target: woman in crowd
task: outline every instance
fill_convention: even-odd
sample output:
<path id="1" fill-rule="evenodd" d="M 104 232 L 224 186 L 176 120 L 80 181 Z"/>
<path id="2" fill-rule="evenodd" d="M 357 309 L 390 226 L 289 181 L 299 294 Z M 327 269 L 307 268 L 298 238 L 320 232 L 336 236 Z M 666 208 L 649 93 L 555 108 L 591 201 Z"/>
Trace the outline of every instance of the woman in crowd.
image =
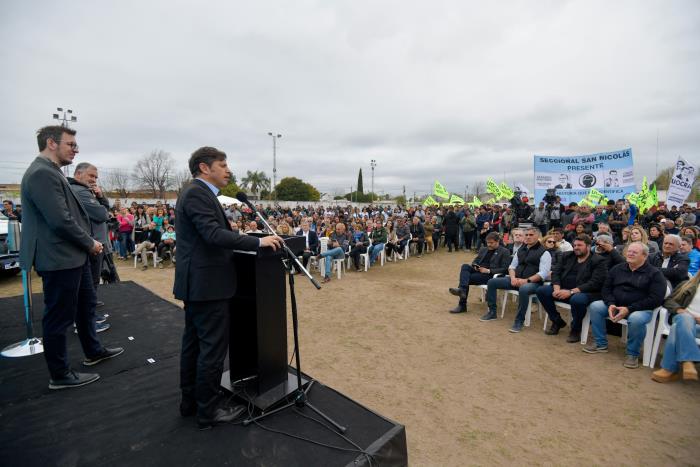
<path id="1" fill-rule="evenodd" d="M 349 255 L 351 258 L 356 271 L 360 272 L 360 255 L 366 253 L 370 243 L 367 235 L 364 229 L 359 222 L 356 222 L 353 227 L 351 249 Z"/>
<path id="2" fill-rule="evenodd" d="M 426 248 L 425 249 L 427 253 L 434 249 L 433 237 L 434 231 L 434 225 L 431 221 L 432 219 L 430 214 L 426 214 L 425 217 L 424 227 L 425 235 Z"/>
<path id="3" fill-rule="evenodd" d="M 129 257 L 134 250 L 134 244 L 132 238 L 132 233 L 134 225 L 134 216 L 129 213 L 127 208 L 123 207 L 117 217 L 119 224 L 119 259 L 123 260 Z"/>
<path id="4" fill-rule="evenodd" d="M 700 336 L 700 294 L 697 293 L 700 280 L 700 275 L 696 275 L 691 279 L 678 285 L 672 295 L 665 300 L 664 307 L 670 312 L 672 325 L 665 345 L 660 369 L 652 373 L 652 380 L 663 383 L 681 379 L 698 381 L 698 375 L 694 362 L 700 362 L 700 350 L 695 339 Z"/>
<path id="5" fill-rule="evenodd" d="M 136 212 L 134 216 L 134 233 L 133 238 L 134 244 L 138 244 L 144 241 L 145 235 L 145 231 L 147 230 L 150 223 L 150 218 L 146 212 L 143 205 L 138 205 L 136 208 Z"/>
<path id="6" fill-rule="evenodd" d="M 387 241 L 388 235 L 386 228 L 382 227 L 382 222 L 380 218 L 377 218 L 375 222 L 375 227 L 372 231 L 370 235 L 371 245 L 368 250 L 370 254 L 370 266 L 372 266 L 381 252 L 385 247 Z"/>
<path id="7" fill-rule="evenodd" d="M 394 223 L 392 220 L 388 220 L 386 225 L 387 233 L 387 242 L 385 246 L 385 250 L 386 260 L 390 262 L 392 261 L 392 254 L 394 251 L 399 252 L 399 243 L 397 235 L 394 228 Z"/>
<path id="8" fill-rule="evenodd" d="M 649 241 L 654 241 L 657 245 L 660 250 L 662 248 L 664 235 L 663 234 L 660 226 L 656 223 L 652 223 L 649 227 Z"/>
<path id="9" fill-rule="evenodd" d="M 567 232 L 566 236 L 566 240 L 572 245 L 574 241 L 578 235 L 587 233 L 585 224 L 582 222 L 578 222 L 580 223 L 575 224 L 575 227 L 573 231 Z"/>
<path id="10" fill-rule="evenodd" d="M 161 208 L 157 208 L 155 214 L 152 218 L 152 223 L 153 221 L 156 225 L 156 229 L 160 231 L 162 234 L 163 230 L 163 220 L 165 216 L 164 210 Z"/>
<path id="11" fill-rule="evenodd" d="M 293 235 L 291 228 L 287 222 L 285 221 L 281 221 L 277 227 L 275 232 L 279 235 L 281 235 L 288 236 Z"/>
<path id="12" fill-rule="evenodd" d="M 649 257 L 653 256 L 659 252 L 659 248 L 656 242 L 650 242 L 647 233 L 640 225 L 634 225 L 629 228 L 629 234 L 626 243 L 622 245 L 618 245 L 616 248 L 619 252 L 625 256 L 624 252 L 629 244 L 633 242 L 640 242 L 648 246 L 649 250 Z"/>
<path id="13" fill-rule="evenodd" d="M 170 252 L 172 262 L 174 263 L 175 254 L 174 254 L 176 239 L 176 234 L 175 229 L 173 225 L 168 225 L 165 232 L 161 235 L 161 240 L 157 248 L 158 255 L 159 259 L 159 266 L 162 270 L 163 266 L 162 261 L 163 261 L 166 251 Z"/>
<path id="14" fill-rule="evenodd" d="M 543 237 L 539 240 L 545 249 L 545 251 L 549 252 L 552 259 L 551 262 L 552 268 L 554 265 L 561 255 L 561 253 L 559 250 L 559 243 L 556 239 L 556 236 L 553 234 L 548 234 Z M 545 279 L 547 280 L 551 280 L 551 270 L 550 272 L 550 276 Z"/>

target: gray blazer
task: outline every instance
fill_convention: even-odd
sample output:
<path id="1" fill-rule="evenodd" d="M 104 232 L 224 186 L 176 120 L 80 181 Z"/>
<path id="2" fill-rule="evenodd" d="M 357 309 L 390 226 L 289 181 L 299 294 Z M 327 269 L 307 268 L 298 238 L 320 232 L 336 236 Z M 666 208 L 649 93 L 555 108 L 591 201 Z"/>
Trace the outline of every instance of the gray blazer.
<path id="1" fill-rule="evenodd" d="M 38 271 L 53 271 L 80 267 L 87 261 L 88 255 L 94 244 L 91 234 L 90 219 L 57 165 L 39 155 L 32 163 L 23 176 L 21 187 L 21 193 L 23 216 L 20 252 L 20 264 L 23 269 L 29 269 L 33 266 Z"/>
<path id="2" fill-rule="evenodd" d="M 110 243 L 108 233 L 107 221 L 109 220 L 109 203 L 106 197 L 97 198 L 90 188 L 83 184 L 73 178 L 70 177 L 67 179 L 72 190 L 76 195 L 90 218 L 93 237 L 103 244 L 105 253 L 111 253 Z"/>

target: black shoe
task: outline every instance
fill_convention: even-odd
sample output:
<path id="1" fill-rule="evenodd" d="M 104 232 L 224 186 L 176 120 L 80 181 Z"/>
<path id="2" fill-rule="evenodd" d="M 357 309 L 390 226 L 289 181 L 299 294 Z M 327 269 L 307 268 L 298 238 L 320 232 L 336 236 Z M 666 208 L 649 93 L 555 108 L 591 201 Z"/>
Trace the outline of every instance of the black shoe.
<path id="1" fill-rule="evenodd" d="M 120 347 L 114 348 L 104 348 L 102 352 L 94 357 L 88 357 L 81 363 L 86 366 L 91 366 L 101 362 L 102 361 L 115 357 L 123 353 L 124 349 Z"/>
<path id="2" fill-rule="evenodd" d="M 96 303 L 96 307 L 100 307 L 104 306 L 104 302 L 98 300 Z"/>
<path id="3" fill-rule="evenodd" d="M 230 423 L 241 415 L 245 410 L 245 406 L 241 405 L 229 406 L 223 406 L 216 408 L 210 417 L 204 417 L 198 416 L 197 421 L 199 429 L 202 430 L 210 429 L 215 425 L 219 424 Z"/>
<path id="4" fill-rule="evenodd" d="M 575 343 L 579 342 L 581 338 L 581 334 L 579 330 L 579 332 L 571 331 L 567 337 L 566 342 L 569 343 Z"/>
<path id="5" fill-rule="evenodd" d="M 466 306 L 457 305 L 454 309 L 449 310 L 449 312 L 455 314 L 459 313 L 463 313 L 467 312 L 467 310 Z"/>
<path id="6" fill-rule="evenodd" d="M 461 299 L 465 299 L 467 298 L 467 294 L 465 289 L 461 288 L 450 288 L 449 291 L 451 294 L 460 297 Z"/>
<path id="7" fill-rule="evenodd" d="M 557 335 L 562 328 L 566 326 L 566 322 L 562 320 L 558 320 L 553 322 L 549 330 L 545 331 L 546 336 L 547 335 Z"/>
<path id="8" fill-rule="evenodd" d="M 196 400 L 187 398 L 183 398 L 181 402 L 179 407 L 180 413 L 182 417 L 190 417 L 196 415 L 197 409 L 197 405 Z"/>
<path id="9" fill-rule="evenodd" d="M 49 389 L 58 390 L 56 389 L 72 388 L 86 385 L 96 381 L 100 378 L 99 374 L 89 373 L 81 373 L 71 370 L 63 376 L 56 378 L 51 378 L 49 382 Z"/>

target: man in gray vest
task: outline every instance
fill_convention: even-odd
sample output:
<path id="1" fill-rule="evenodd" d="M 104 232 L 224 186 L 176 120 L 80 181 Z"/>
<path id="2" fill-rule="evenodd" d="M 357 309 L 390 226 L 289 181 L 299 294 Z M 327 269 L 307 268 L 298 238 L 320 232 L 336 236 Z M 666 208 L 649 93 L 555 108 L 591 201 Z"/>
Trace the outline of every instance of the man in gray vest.
<path id="1" fill-rule="evenodd" d="M 107 222 L 109 218 L 109 203 L 97 183 L 98 171 L 95 166 L 87 162 L 82 162 L 75 167 L 74 176 L 68 179 L 71 188 L 79 200 L 90 219 L 93 234 L 93 238 L 103 244 L 103 252 L 89 257 L 93 282 L 96 292 L 99 284 L 104 255 L 111 253 Z M 101 315 L 96 318 L 96 331 L 101 332 L 109 329 L 110 325 L 104 322 L 105 317 Z M 97 306 L 103 304 L 98 301 Z"/>
<path id="2" fill-rule="evenodd" d="M 70 368 L 67 353 L 66 330 L 75 322 L 82 347 L 86 357 L 82 364 L 90 366 L 123 353 L 123 348 L 104 348 L 97 338 L 95 328 L 95 311 L 96 300 L 88 257 L 103 252 L 103 243 L 93 239 L 89 217 L 61 172 L 60 167 L 71 164 L 78 151 L 74 130 L 60 126 L 47 126 L 36 132 L 40 153 L 24 174 L 21 185 L 21 196 L 23 208 L 23 235 L 21 240 L 20 261 L 22 268 L 28 270 L 34 267 L 43 280 L 45 309 L 42 323 L 43 331 L 44 354 L 50 374 L 49 389 L 60 389 L 82 386 L 98 380 L 100 375 L 93 373 L 79 373 Z"/>
<path id="3" fill-rule="evenodd" d="M 489 311 L 481 317 L 479 321 L 491 321 L 497 319 L 497 289 L 519 290 L 518 311 L 513 326 L 509 331 L 513 333 L 519 333 L 524 326 L 525 316 L 529 302 L 529 296 L 535 293 L 537 289 L 550 274 L 552 259 L 550 253 L 546 251 L 540 242 L 540 230 L 535 226 L 524 229 L 524 244 L 513 257 L 512 261 L 508 269 L 508 277 L 501 277 L 490 279 L 487 284 L 487 299 Z"/>

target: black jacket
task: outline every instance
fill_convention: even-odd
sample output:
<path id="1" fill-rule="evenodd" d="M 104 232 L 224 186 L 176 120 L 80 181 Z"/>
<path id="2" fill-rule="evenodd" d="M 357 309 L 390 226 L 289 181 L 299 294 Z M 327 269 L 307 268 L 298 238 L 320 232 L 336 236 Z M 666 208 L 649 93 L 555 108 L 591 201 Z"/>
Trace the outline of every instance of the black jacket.
<path id="1" fill-rule="evenodd" d="M 623 257 L 617 249 L 613 248 L 609 253 L 601 252 L 596 254 L 606 260 L 607 268 L 609 271 L 613 267 L 619 264 L 626 262 L 625 258 Z"/>
<path id="2" fill-rule="evenodd" d="M 611 305 L 624 306 L 631 312 L 642 310 L 652 310 L 662 305 L 667 287 L 666 280 L 660 270 L 647 262 L 635 271 L 631 270 L 626 262 L 613 267 L 609 272 L 602 291 L 603 300 L 607 306 Z"/>
<path id="3" fill-rule="evenodd" d="M 484 266 L 491 271 L 491 275 L 500 274 L 507 274 L 508 267 L 511 262 L 511 258 L 510 253 L 506 247 L 499 246 L 491 257 L 489 264 Z M 474 258 L 473 264 L 481 265 L 482 260 L 486 255 L 488 251 L 488 247 L 481 247 L 475 259 Z"/>
<path id="4" fill-rule="evenodd" d="M 459 221 L 456 215 L 453 211 L 449 211 L 446 215 L 444 220 L 445 234 L 449 236 L 453 236 L 458 234 L 459 226 Z"/>
<path id="5" fill-rule="evenodd" d="M 410 227 L 410 231 L 413 239 L 424 239 L 425 237 L 425 231 L 423 226 L 420 222 L 416 225 L 412 223 L 411 223 Z"/>
<path id="6" fill-rule="evenodd" d="M 158 245 L 160 243 L 162 235 L 160 231 L 156 229 L 152 229 L 154 230 L 148 230 L 144 240 L 153 243 L 154 245 Z"/>
<path id="7" fill-rule="evenodd" d="M 229 299 L 235 295 L 237 282 L 233 250 L 257 251 L 259 244 L 259 238 L 239 234 L 232 231 L 222 207 L 214 194 L 205 183 L 195 178 L 181 193 L 177 202 L 176 215 L 178 223 L 177 234 L 177 263 L 175 275 L 174 291 L 175 298 L 186 301 L 208 301 Z"/>
<path id="8" fill-rule="evenodd" d="M 659 269 L 674 288 L 683 281 L 688 280 L 688 269 L 690 262 L 687 254 L 680 252 L 673 254 L 670 258 L 669 264 L 666 268 L 662 268 L 663 260 L 663 253 L 661 251 L 649 259 L 649 263 Z"/>
<path id="9" fill-rule="evenodd" d="M 577 287 L 581 292 L 589 295 L 593 301 L 601 299 L 601 290 L 607 276 L 607 260 L 599 255 L 592 253 L 579 269 L 577 274 L 576 281 Z M 566 276 L 578 260 L 573 251 L 561 253 L 559 261 L 554 264 L 552 272 L 552 285 L 561 285 L 561 279 Z"/>
<path id="10" fill-rule="evenodd" d="M 318 236 L 315 231 L 314 231 L 310 229 L 309 232 L 308 236 L 309 250 L 312 252 L 317 252 L 319 247 L 319 241 Z M 297 234 L 297 236 L 304 236 L 304 234 L 303 230 L 300 230 Z"/>

